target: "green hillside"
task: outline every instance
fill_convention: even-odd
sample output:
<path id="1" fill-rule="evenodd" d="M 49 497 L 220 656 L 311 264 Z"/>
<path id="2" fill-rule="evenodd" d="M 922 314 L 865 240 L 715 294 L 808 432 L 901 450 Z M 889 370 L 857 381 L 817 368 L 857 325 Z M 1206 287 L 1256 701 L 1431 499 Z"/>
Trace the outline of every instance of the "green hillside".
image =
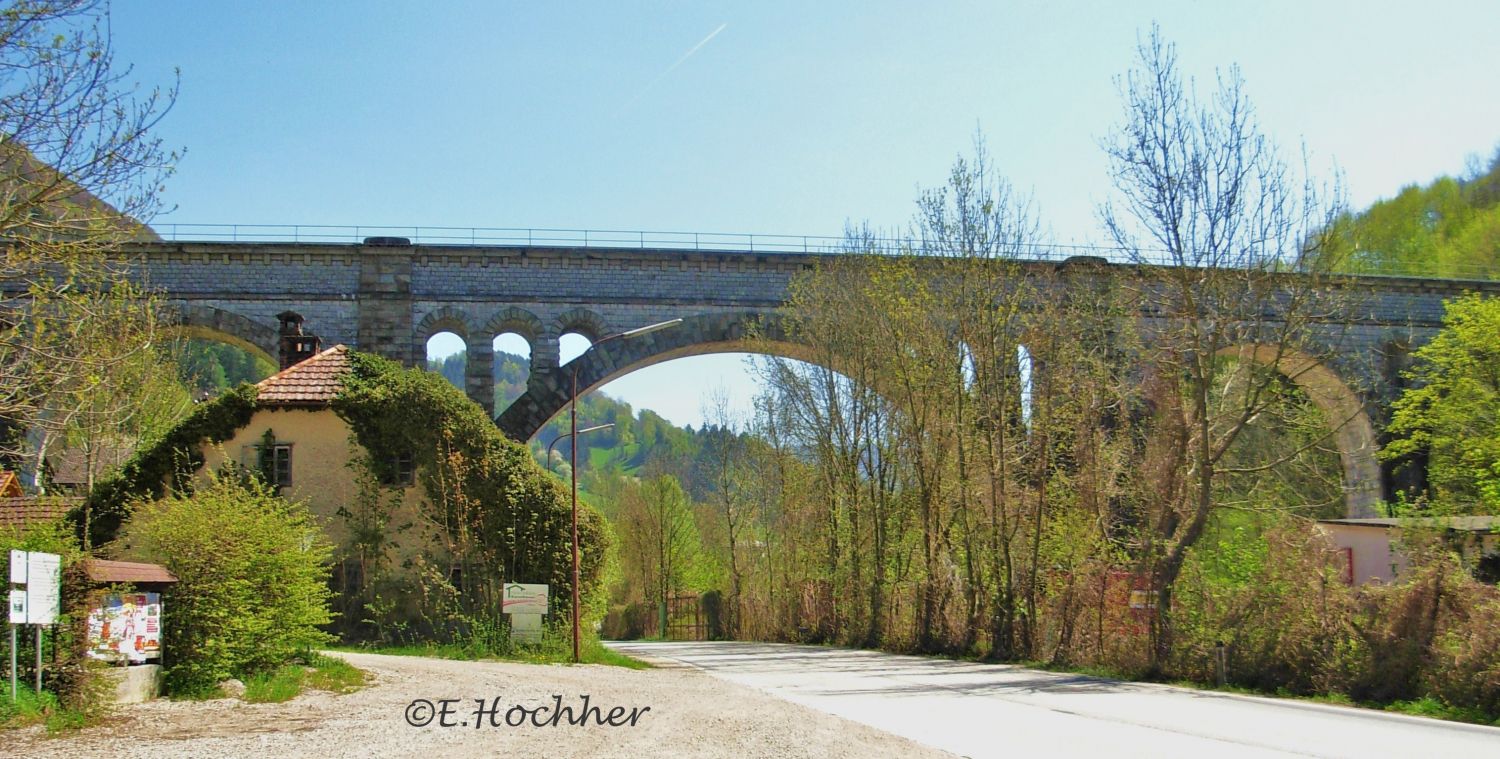
<path id="1" fill-rule="evenodd" d="M 712 429 L 700 430 L 678 427 L 649 409 L 637 411 L 628 404 L 595 391 L 580 400 L 578 408 L 579 429 L 609 423 L 615 427 L 583 435 L 580 444 L 581 480 L 589 490 L 599 476 L 637 476 L 647 467 L 679 474 L 686 492 L 700 498 L 705 488 L 692 473 L 704 447 L 718 432 Z M 501 411 L 524 392 L 530 365 L 527 357 L 497 351 L 494 366 L 495 408 Z M 569 418 L 565 412 L 538 433 L 531 444 L 535 456 L 544 466 L 548 445 L 568 432 Z M 429 361 L 429 369 L 441 373 L 456 386 L 462 387 L 466 356 L 460 353 L 449 356 L 440 361 Z M 564 439 L 553 446 L 552 470 L 566 479 L 571 452 L 569 440 Z"/>
<path id="2" fill-rule="evenodd" d="M 1500 149 L 1485 167 L 1477 164 L 1461 177 L 1441 177 L 1424 186 L 1409 185 L 1391 198 L 1379 201 L 1363 211 L 1344 215 L 1337 221 L 1334 254 L 1340 256 L 1353 270 L 1370 273 L 1484 279 L 1500 278 Z"/>

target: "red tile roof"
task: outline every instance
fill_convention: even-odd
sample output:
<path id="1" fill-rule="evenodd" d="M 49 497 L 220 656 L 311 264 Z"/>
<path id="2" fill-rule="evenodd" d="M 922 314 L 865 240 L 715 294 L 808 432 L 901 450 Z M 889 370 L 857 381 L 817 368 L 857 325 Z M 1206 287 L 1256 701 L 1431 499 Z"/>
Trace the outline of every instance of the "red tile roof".
<path id="1" fill-rule="evenodd" d="M 174 575 L 164 567 L 154 564 L 96 559 L 85 560 L 85 570 L 89 579 L 97 583 L 174 583 L 178 581 Z"/>
<path id="2" fill-rule="evenodd" d="M 347 347 L 341 344 L 323 351 L 258 383 L 257 404 L 263 406 L 323 406 L 331 403 L 342 387 L 342 377 L 351 370 Z"/>
<path id="3" fill-rule="evenodd" d="M 9 497 L 0 499 L 0 528 L 10 528 L 23 527 L 32 524 L 54 521 L 63 517 L 70 510 L 82 501 L 77 498 L 42 497 Z"/>

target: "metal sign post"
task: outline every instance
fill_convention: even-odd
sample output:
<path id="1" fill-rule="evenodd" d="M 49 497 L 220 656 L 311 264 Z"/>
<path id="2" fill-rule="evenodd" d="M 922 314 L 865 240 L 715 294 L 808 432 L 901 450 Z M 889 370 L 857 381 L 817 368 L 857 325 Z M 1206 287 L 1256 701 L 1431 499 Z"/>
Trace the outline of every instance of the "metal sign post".
<path id="1" fill-rule="evenodd" d="M 26 623 L 26 607 L 27 595 L 25 590 L 9 590 L 8 617 L 10 629 L 10 673 L 11 695 L 13 703 L 18 700 L 18 658 L 17 654 L 18 644 L 17 625 Z M 25 584 L 27 576 L 26 558 L 28 554 L 24 551 L 12 550 L 9 555 L 9 584 Z"/>
<path id="2" fill-rule="evenodd" d="M 17 697 L 17 624 L 35 625 L 36 652 L 36 692 L 40 695 L 42 688 L 42 627 L 55 624 L 60 608 L 60 577 L 61 557 L 56 554 L 11 550 L 10 555 L 9 583 L 24 586 L 21 590 L 10 590 L 9 619 L 11 626 L 11 673 L 13 702 Z"/>

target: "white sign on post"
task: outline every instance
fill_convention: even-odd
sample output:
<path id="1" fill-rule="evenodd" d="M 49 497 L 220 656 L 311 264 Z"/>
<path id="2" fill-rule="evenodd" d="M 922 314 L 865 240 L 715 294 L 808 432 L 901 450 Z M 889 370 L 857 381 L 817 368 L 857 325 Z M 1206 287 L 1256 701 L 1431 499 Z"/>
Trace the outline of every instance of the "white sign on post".
<path id="1" fill-rule="evenodd" d="M 502 596 L 502 611 L 510 616 L 511 637 L 516 640 L 531 642 L 540 642 L 543 636 L 542 625 L 542 615 L 548 613 L 548 584 L 536 584 L 509 583 L 504 586 Z"/>
<path id="2" fill-rule="evenodd" d="M 26 584 L 27 580 L 27 552 L 18 550 L 11 550 L 9 556 L 9 582 L 13 584 Z"/>
<path id="3" fill-rule="evenodd" d="M 53 625 L 60 611 L 60 575 L 61 557 L 56 554 L 11 550 L 10 555 L 10 583 L 27 586 L 23 589 L 11 591 L 10 612 L 10 623 L 18 624 Z M 21 597 L 17 607 L 17 595 Z"/>
<path id="4" fill-rule="evenodd" d="M 549 586 L 545 584 L 532 584 L 510 583 L 505 585 L 503 591 L 502 608 L 503 612 L 513 614 L 528 614 L 543 615 L 548 613 L 548 592 Z"/>

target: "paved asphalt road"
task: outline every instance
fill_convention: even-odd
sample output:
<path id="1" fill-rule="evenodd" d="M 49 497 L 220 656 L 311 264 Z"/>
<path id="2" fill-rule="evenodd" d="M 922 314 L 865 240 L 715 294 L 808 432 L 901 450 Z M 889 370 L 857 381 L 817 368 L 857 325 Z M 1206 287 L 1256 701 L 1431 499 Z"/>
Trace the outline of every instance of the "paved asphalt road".
<path id="1" fill-rule="evenodd" d="M 1126 683 L 1012 667 L 821 647 L 752 643 L 682 642 L 621 642 L 608 645 L 626 654 L 696 666 L 719 678 L 756 688 L 786 699 L 967 757 L 1182 756 L 1500 757 L 1500 728 L 1481 727 L 1373 711 L 1285 700 L 1236 696 L 1149 684 Z"/>

